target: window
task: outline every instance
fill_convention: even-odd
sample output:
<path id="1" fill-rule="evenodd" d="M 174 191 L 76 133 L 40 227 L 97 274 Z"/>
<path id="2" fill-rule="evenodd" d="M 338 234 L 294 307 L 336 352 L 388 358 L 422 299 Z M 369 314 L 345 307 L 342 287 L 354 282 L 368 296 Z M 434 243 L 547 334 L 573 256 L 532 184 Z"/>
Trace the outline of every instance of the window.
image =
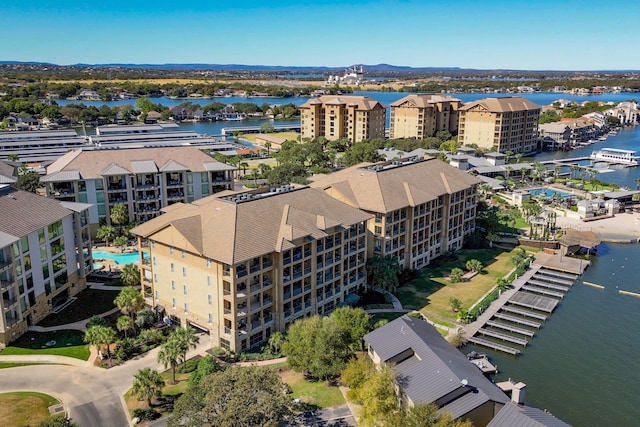
<path id="1" fill-rule="evenodd" d="M 185 250 L 182 250 L 181 253 L 181 257 L 184 259 L 186 257 L 186 253 Z"/>
<path id="2" fill-rule="evenodd" d="M 175 291 L 175 282 L 173 279 L 171 282 L 171 289 Z"/>
<path id="3" fill-rule="evenodd" d="M 103 190 L 104 188 L 104 183 L 102 179 L 99 179 L 94 181 L 95 185 L 95 189 L 98 190 Z"/>
<path id="4" fill-rule="evenodd" d="M 156 283 L 157 285 L 158 281 L 158 275 L 154 273 L 154 283 Z"/>
<path id="5" fill-rule="evenodd" d="M 183 294 L 186 295 L 188 294 L 187 287 L 187 285 L 183 285 Z"/>
<path id="6" fill-rule="evenodd" d="M 212 285 L 212 280 L 211 276 L 207 276 L 207 285 L 210 286 Z"/>
<path id="7" fill-rule="evenodd" d="M 172 298 L 172 306 L 175 310 L 176 306 L 176 299 L 174 298 Z"/>
<path id="8" fill-rule="evenodd" d="M 45 243 L 45 236 L 44 229 L 40 229 L 39 231 L 38 229 L 38 236 L 39 244 L 41 244 L 41 245 Z"/>
<path id="9" fill-rule="evenodd" d="M 60 235 L 63 233 L 62 221 L 58 221 L 54 223 L 53 223 L 48 226 L 48 232 L 50 239 L 51 239 Z"/>
<path id="10" fill-rule="evenodd" d="M 159 291 L 156 290 L 155 293 L 155 299 L 158 300 L 159 298 Z"/>
<path id="11" fill-rule="evenodd" d="M 185 277 L 187 276 L 186 267 L 182 267 L 182 276 Z"/>
<path id="12" fill-rule="evenodd" d="M 207 267 L 207 268 L 211 268 L 211 259 L 209 258 L 206 259 Z"/>
<path id="13" fill-rule="evenodd" d="M 21 239 L 21 240 L 22 253 L 25 253 L 29 251 L 29 247 L 28 236 L 23 236 Z"/>
<path id="14" fill-rule="evenodd" d="M 187 313 L 188 313 L 188 305 L 185 301 L 184 306 L 184 312 Z"/>
<path id="15" fill-rule="evenodd" d="M 209 306 L 210 305 L 212 304 L 212 295 L 208 295 L 207 298 Z"/>
<path id="16" fill-rule="evenodd" d="M 156 248 L 156 243 L 155 241 L 151 241 L 151 246 L 152 248 Z"/>
<path id="17" fill-rule="evenodd" d="M 170 263 L 170 271 L 173 272 L 174 272 L 174 264 L 172 263 Z"/>
<path id="18" fill-rule="evenodd" d="M 156 266 L 157 264 L 157 260 L 155 256 L 153 256 L 153 265 Z"/>

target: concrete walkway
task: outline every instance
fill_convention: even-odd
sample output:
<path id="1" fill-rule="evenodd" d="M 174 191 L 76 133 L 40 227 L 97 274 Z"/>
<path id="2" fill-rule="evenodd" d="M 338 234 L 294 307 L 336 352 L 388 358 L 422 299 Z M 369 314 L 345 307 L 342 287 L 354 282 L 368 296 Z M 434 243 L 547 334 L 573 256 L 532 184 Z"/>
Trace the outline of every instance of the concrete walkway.
<path id="1" fill-rule="evenodd" d="M 392 304 L 395 311 L 399 311 L 403 310 L 403 307 L 401 303 L 397 297 L 390 292 L 386 290 L 383 290 L 379 288 L 376 288 L 375 291 L 382 293 L 385 295 L 389 296 L 390 299 Z"/>

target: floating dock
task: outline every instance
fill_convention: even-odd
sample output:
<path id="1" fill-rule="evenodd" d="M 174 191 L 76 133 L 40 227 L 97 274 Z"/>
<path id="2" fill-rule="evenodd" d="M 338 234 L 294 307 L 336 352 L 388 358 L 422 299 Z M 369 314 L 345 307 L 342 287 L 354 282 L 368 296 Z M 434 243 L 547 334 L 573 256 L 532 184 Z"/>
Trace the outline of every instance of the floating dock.
<path id="1" fill-rule="evenodd" d="M 469 343 L 518 356 L 522 351 L 510 345 L 526 347 L 539 329 L 566 295 L 582 272 L 588 267 L 589 261 L 581 260 L 549 254 L 537 254 L 538 258 L 523 275 L 512 283 L 513 288 L 502 293 L 498 299 L 480 315 L 478 319 L 465 327 Z"/>
<path id="2" fill-rule="evenodd" d="M 489 375 L 497 373 L 497 367 L 490 362 L 487 357 L 478 358 L 469 361 L 478 368 L 484 375 Z"/>

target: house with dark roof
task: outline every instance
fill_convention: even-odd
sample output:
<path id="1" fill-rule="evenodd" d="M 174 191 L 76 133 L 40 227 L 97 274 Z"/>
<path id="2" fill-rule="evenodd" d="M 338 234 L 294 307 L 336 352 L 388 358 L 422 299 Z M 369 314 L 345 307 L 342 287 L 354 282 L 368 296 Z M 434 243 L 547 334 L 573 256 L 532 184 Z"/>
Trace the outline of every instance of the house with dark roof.
<path id="1" fill-rule="evenodd" d="M 465 356 L 445 340 L 436 329 L 425 321 L 405 315 L 365 335 L 364 340 L 367 346 L 369 356 L 376 365 L 391 365 L 396 374 L 401 403 L 411 406 L 424 403 L 436 405 L 440 411 L 450 413 L 454 419 L 470 420 L 475 427 L 564 427 L 568 425 L 545 412 L 524 404 L 524 393 L 526 385 L 522 383 L 513 385 L 511 399 L 496 385 L 488 380 Z"/>

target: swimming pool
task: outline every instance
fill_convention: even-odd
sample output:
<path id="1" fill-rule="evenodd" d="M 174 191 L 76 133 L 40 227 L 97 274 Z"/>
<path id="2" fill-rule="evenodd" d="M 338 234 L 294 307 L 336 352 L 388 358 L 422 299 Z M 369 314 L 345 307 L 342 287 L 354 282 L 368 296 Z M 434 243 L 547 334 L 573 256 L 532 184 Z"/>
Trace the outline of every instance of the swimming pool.
<path id="1" fill-rule="evenodd" d="M 139 259 L 139 252 L 121 253 L 113 253 L 104 251 L 94 250 L 92 252 L 93 259 L 109 259 L 114 261 L 118 265 L 134 264 L 138 263 Z M 149 255 L 144 251 L 145 257 Z"/>
<path id="2" fill-rule="evenodd" d="M 556 194 L 564 199 L 573 196 L 569 193 L 557 190 L 546 188 L 537 188 L 535 189 L 530 189 L 528 190 L 531 195 L 535 197 L 541 197 L 552 198 Z"/>

